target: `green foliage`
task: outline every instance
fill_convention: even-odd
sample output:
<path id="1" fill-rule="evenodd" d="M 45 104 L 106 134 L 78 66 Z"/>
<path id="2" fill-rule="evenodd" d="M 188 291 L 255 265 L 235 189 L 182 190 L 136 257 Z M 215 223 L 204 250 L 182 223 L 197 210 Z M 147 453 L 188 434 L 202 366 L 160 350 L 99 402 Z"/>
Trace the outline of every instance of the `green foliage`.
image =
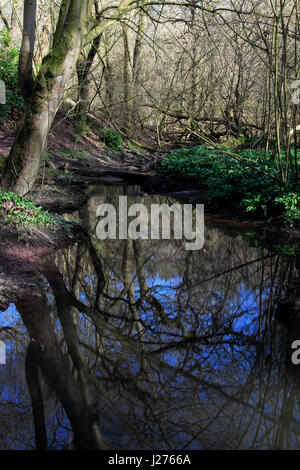
<path id="1" fill-rule="evenodd" d="M 80 149 L 76 149 L 75 147 L 75 149 L 63 151 L 58 151 L 57 154 L 63 157 L 68 158 L 75 160 L 82 158 L 88 158 L 89 156 L 89 154 L 85 151 Z"/>
<path id="2" fill-rule="evenodd" d="M 87 121 L 93 130 L 95 130 L 99 132 L 103 132 L 105 129 L 105 127 L 101 122 L 94 118 L 88 115 L 87 114 L 86 119 Z"/>
<path id="3" fill-rule="evenodd" d="M 87 136 L 90 130 L 89 126 L 86 120 L 87 119 L 81 118 L 83 119 L 76 119 L 73 124 L 75 130 L 79 135 L 84 137 Z"/>
<path id="4" fill-rule="evenodd" d="M 289 193 L 284 193 L 274 199 L 275 204 L 277 204 L 283 208 L 284 208 L 283 216 L 282 216 L 285 223 L 288 224 L 300 222 L 300 209 L 299 211 L 300 205 L 300 191 L 297 195 L 295 192 L 287 192 Z"/>
<path id="5" fill-rule="evenodd" d="M 244 208 L 245 212 L 248 212 L 259 213 L 260 209 L 261 209 L 265 217 L 267 216 L 268 206 L 267 208 L 267 203 L 270 199 L 271 198 L 266 195 L 261 194 L 263 193 L 259 193 L 255 195 L 253 195 L 243 199 L 241 202 L 241 206 Z"/>
<path id="6" fill-rule="evenodd" d="M 222 146 L 229 149 L 233 149 L 238 147 L 246 142 L 246 137 L 242 134 L 240 134 L 237 138 L 232 137 L 223 142 Z"/>
<path id="7" fill-rule="evenodd" d="M 5 165 L 5 161 L 6 161 L 4 157 L 0 157 L 0 172 L 1 174 L 4 169 Z"/>
<path id="8" fill-rule="evenodd" d="M 275 240 L 269 233 L 268 236 L 265 232 L 251 231 L 246 232 L 242 233 L 243 238 L 247 240 L 250 245 L 257 248 L 262 247 L 266 248 L 270 253 L 280 254 L 286 256 L 298 256 L 300 253 L 300 244 L 295 243 L 292 239 L 280 238 L 276 237 Z"/>
<path id="9" fill-rule="evenodd" d="M 102 145 L 105 147 L 108 147 L 115 150 L 122 150 L 123 146 L 122 139 L 120 135 L 117 131 L 110 129 L 105 129 L 105 126 L 98 120 L 89 115 L 86 116 L 86 121 L 89 125 L 89 129 L 93 131 L 94 133 L 98 134 L 100 139 L 103 139 Z"/>
<path id="10" fill-rule="evenodd" d="M 10 45 L 10 29 L 8 28 L 4 31 L 0 31 L 0 41 L 4 46 L 5 47 L 9 47 Z"/>
<path id="11" fill-rule="evenodd" d="M 122 141 L 121 137 L 119 133 L 113 130 L 106 130 L 104 133 L 104 143 L 109 147 L 115 150 L 121 150 L 123 147 Z"/>
<path id="12" fill-rule="evenodd" d="M 0 105 L 0 123 L 5 123 L 6 119 L 14 119 L 19 118 L 24 109 L 24 101 L 21 95 L 18 79 L 18 66 L 19 50 L 9 47 L 9 43 L 5 35 L 2 34 L 2 41 L 4 48 L 0 43 L 0 79 L 5 83 L 6 89 L 6 105 Z"/>
<path id="13" fill-rule="evenodd" d="M 274 160 L 268 155 L 266 161 L 262 159 L 263 154 L 255 150 L 241 150 L 236 153 L 239 158 L 250 160 L 252 167 L 248 166 L 246 162 L 240 161 L 218 149 L 208 146 L 202 146 L 185 149 L 177 149 L 164 158 L 160 164 L 159 172 L 177 175 L 182 178 L 196 181 L 205 190 L 204 203 L 211 209 L 218 209 L 224 202 L 229 201 L 244 211 L 260 216 L 268 216 L 280 210 L 284 223 L 297 223 L 300 219 L 299 185 L 289 182 L 287 187 L 283 187 L 277 179 L 278 169 Z M 264 174 L 256 171 L 253 166 L 268 173 Z"/>
<path id="14" fill-rule="evenodd" d="M 41 207 L 36 205 L 31 199 L 23 199 L 17 195 L 11 192 L 3 192 L 0 188 L 0 218 L 4 220 L 4 224 L 12 224 L 26 228 L 36 226 L 55 228 L 59 225 L 58 219 L 52 215 Z"/>
<path id="15" fill-rule="evenodd" d="M 57 154 L 61 156 L 66 158 L 67 157 L 72 157 L 72 151 L 66 150 L 59 150 L 61 151 L 57 151 Z"/>
<path id="16" fill-rule="evenodd" d="M 89 155 L 86 151 L 79 149 L 73 149 L 71 153 L 71 157 L 75 160 L 82 158 L 88 158 L 89 156 Z"/>
<path id="17" fill-rule="evenodd" d="M 60 180 L 71 181 L 73 177 L 71 172 L 68 171 L 66 171 L 63 173 L 58 174 L 58 177 Z"/>

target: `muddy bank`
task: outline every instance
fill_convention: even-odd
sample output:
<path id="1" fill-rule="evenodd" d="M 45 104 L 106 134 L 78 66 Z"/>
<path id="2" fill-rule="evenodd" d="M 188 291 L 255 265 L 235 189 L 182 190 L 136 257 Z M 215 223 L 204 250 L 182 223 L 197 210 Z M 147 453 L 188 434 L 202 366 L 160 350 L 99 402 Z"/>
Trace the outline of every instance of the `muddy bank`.
<path id="1" fill-rule="evenodd" d="M 45 283 L 45 280 L 40 272 L 40 266 L 46 257 L 81 240 L 81 228 L 79 224 L 67 222 L 62 219 L 59 227 L 55 229 L 36 227 L 29 230 L 20 229 L 19 227 L 1 227 L 0 232 L 0 311 L 5 311 L 9 306 L 11 302 L 15 302 L 29 289 L 33 293 Z"/>
<path id="2" fill-rule="evenodd" d="M 161 154 L 157 153 L 150 162 L 148 158 L 136 152 L 124 150 L 118 152 L 114 151 L 114 160 L 107 155 L 107 159 L 103 153 L 93 154 L 84 154 L 79 156 L 76 153 L 65 156 L 58 154 L 51 155 L 51 160 L 46 162 L 45 166 L 42 170 L 32 195 L 36 203 L 53 212 L 61 213 L 71 212 L 84 205 L 87 201 L 88 197 L 86 191 L 87 186 L 95 184 L 110 185 L 124 185 L 137 184 L 141 185 L 155 177 L 155 162 L 162 158 Z"/>
<path id="3" fill-rule="evenodd" d="M 31 197 L 35 203 L 52 213 L 62 214 L 71 213 L 84 206 L 89 198 L 88 191 L 88 186 L 92 184 L 110 185 L 115 184 L 140 184 L 147 180 L 153 169 L 147 167 L 148 162 L 144 159 L 142 166 L 140 155 L 132 154 L 128 161 L 135 160 L 135 165 L 129 165 L 122 152 L 123 161 L 113 161 L 105 162 L 102 157 L 87 154 L 73 159 L 55 154 L 42 170 Z M 48 228 L 44 226 L 20 226 L 13 222 L 8 224 L 5 219 L 1 220 L 0 237 L 0 274 L 12 276 L 12 282 L 7 292 L 12 290 L 16 293 L 20 290 L 25 279 L 35 282 L 40 262 L 47 256 L 58 250 L 80 241 L 82 234 L 81 228 L 79 224 L 68 222 L 61 217 L 57 228 Z M 3 308 L 9 303 L 10 296 L 5 300 L 2 295 L 0 302 Z"/>
<path id="4" fill-rule="evenodd" d="M 225 202 L 217 212 L 206 212 L 206 217 L 212 224 L 240 229 L 251 229 L 264 230 L 271 233 L 296 239 L 300 239 L 300 227 L 284 227 L 281 222 L 278 216 L 268 218 L 268 219 L 252 217 L 243 213 L 238 211 L 233 202 Z M 154 175 L 142 184 L 142 189 L 151 194 L 165 194 L 180 200 L 189 202 L 195 204 L 202 204 L 207 191 L 200 188 L 198 184 L 193 182 L 180 180 L 173 175 Z"/>
<path id="5" fill-rule="evenodd" d="M 0 234 L 0 264 L 2 272 L 17 273 L 21 273 L 25 274 L 32 270 L 33 267 L 39 263 L 42 258 L 54 252 L 59 248 L 63 248 L 80 240 L 80 228 L 79 224 L 62 221 L 61 225 L 57 229 L 33 228 L 28 231 L 22 231 L 17 227 L 1 227 Z"/>
<path id="6" fill-rule="evenodd" d="M 156 166 L 164 154 L 158 153 L 153 156 L 153 161 L 137 152 L 121 151 L 114 159 L 107 157 L 102 153 L 64 155 L 57 153 L 51 156 L 51 160 L 47 161 L 41 173 L 32 196 L 35 202 L 51 212 L 61 214 L 70 213 L 84 206 L 89 198 L 88 191 L 89 185 L 139 185 L 142 192 L 149 194 L 158 194 L 167 195 L 183 202 L 202 203 L 205 197 L 205 191 L 194 182 L 184 181 L 179 179 L 172 175 L 160 175 L 155 172 Z M 56 232 L 39 230 L 33 231 L 20 237 L 16 230 L 9 234 L 1 230 L 3 237 L 10 240 L 22 262 L 26 259 L 31 260 L 35 257 L 34 252 L 39 259 L 50 252 L 78 239 L 78 228 L 63 226 Z M 275 235 L 296 239 L 300 239 L 300 227 L 282 227 L 279 217 L 272 217 L 266 220 L 247 216 L 237 211 L 233 204 L 225 203 L 217 213 L 206 213 L 206 220 L 215 225 L 244 230 L 252 229 L 266 231 Z M 0 241 L 0 257 L 1 255 L 1 239 Z"/>
<path id="7" fill-rule="evenodd" d="M 97 133 L 91 129 L 86 136 L 79 135 L 74 128 L 73 121 L 61 110 L 57 115 L 52 129 L 49 136 L 48 153 L 32 196 L 35 202 L 52 212 L 60 214 L 72 212 L 86 204 L 88 197 L 86 189 L 88 185 L 140 185 L 143 191 L 149 194 L 158 194 L 169 195 L 180 200 L 195 203 L 203 203 L 205 196 L 205 190 L 201 189 L 195 182 L 181 180 L 174 175 L 160 175 L 155 172 L 158 164 L 167 153 L 163 151 L 144 152 L 140 149 L 124 149 L 119 151 L 104 147 Z M 206 214 L 207 218 L 213 223 L 235 228 L 264 230 L 296 239 L 300 239 L 300 227 L 283 227 L 280 219 L 275 215 L 267 219 L 255 217 L 237 210 L 233 203 L 225 203 L 216 213 L 211 212 Z M 7 156 L 15 135 L 15 127 L 12 123 L 0 131 L 1 142 L 0 149 L 2 156 Z"/>
<path id="8" fill-rule="evenodd" d="M 45 208 L 60 213 L 71 212 L 84 205 L 87 201 L 87 186 L 92 185 L 140 185 L 142 191 L 148 194 L 157 194 L 168 195 L 181 201 L 202 204 L 205 196 L 205 190 L 201 189 L 196 183 L 180 180 L 173 176 L 160 175 L 155 172 L 156 164 L 143 161 L 139 157 L 137 162 L 133 163 L 134 159 L 134 154 L 130 165 L 124 162 L 105 163 L 94 157 L 90 158 L 88 166 L 84 160 L 71 161 L 57 156 L 52 163 L 52 168 L 48 169 L 43 189 L 37 193 L 35 200 Z M 223 226 L 241 229 L 253 229 L 264 230 L 271 233 L 296 239 L 300 239 L 300 227 L 283 227 L 279 217 L 271 217 L 267 219 L 260 219 L 238 212 L 233 203 L 227 202 L 216 212 L 207 212 L 206 217 L 211 223 Z"/>

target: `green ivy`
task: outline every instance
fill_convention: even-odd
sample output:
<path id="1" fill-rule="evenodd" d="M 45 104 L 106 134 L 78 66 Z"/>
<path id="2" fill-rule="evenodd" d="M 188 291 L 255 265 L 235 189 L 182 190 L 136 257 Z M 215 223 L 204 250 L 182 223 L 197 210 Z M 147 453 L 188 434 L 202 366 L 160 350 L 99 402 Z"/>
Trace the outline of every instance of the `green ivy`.
<path id="1" fill-rule="evenodd" d="M 113 130 L 106 130 L 104 133 L 104 143 L 109 147 L 115 150 L 121 150 L 123 147 L 122 141 L 121 137 L 119 133 Z"/>
<path id="2" fill-rule="evenodd" d="M 204 203 L 211 209 L 218 209 L 225 201 L 230 201 L 243 211 L 266 217 L 276 211 L 280 213 L 285 224 L 299 223 L 300 219 L 300 185 L 292 182 L 292 174 L 287 186 L 283 187 L 277 179 L 278 169 L 275 161 L 271 157 L 270 151 L 265 160 L 263 153 L 256 150 L 245 149 L 235 152 L 241 159 L 246 158 L 251 161 L 252 168 L 244 162 L 240 161 L 229 155 L 224 154 L 224 150 L 209 146 L 201 146 L 185 149 L 176 149 L 164 158 L 160 164 L 159 171 L 163 173 L 176 175 L 183 179 L 196 181 L 204 191 Z M 275 177 L 275 179 L 254 170 L 253 166 Z M 293 151 L 291 152 L 294 159 Z"/>
<path id="3" fill-rule="evenodd" d="M 0 106 L 0 123 L 4 124 L 7 119 L 18 119 L 24 110 L 24 101 L 21 95 L 18 79 L 18 68 L 19 50 L 14 48 L 9 47 L 9 43 L 5 35 L 2 32 L 0 39 L 0 79 L 5 83 L 6 89 L 6 104 Z"/>

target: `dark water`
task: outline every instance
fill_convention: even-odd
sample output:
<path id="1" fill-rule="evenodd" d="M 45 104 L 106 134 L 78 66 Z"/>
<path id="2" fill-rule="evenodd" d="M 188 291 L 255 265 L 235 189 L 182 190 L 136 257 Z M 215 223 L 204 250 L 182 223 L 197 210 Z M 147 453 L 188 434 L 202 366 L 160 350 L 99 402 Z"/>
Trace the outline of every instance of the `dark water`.
<path id="1" fill-rule="evenodd" d="M 300 269 L 297 244 L 268 240 L 265 236 L 249 233 L 231 232 L 205 225 L 205 246 L 200 251 L 187 251 L 182 240 L 99 241 L 95 236 L 97 206 L 104 201 L 117 204 L 118 194 L 125 194 L 122 187 L 90 188 L 91 197 L 87 206 L 78 212 L 67 216 L 69 220 L 80 221 L 88 234 L 81 242 L 54 254 L 41 265 L 40 272 L 20 281 L 1 267 L 0 294 L 10 298 L 11 304 L 0 316 L 0 336 L 6 344 L 7 364 L 0 366 L 0 448 L 5 449 L 30 449 L 47 445 L 51 449 L 89 448 L 151 449 L 300 449 L 300 367 L 291 363 L 291 342 L 300 337 L 300 323 L 291 316 L 300 288 Z M 166 202 L 166 197 L 133 195 L 140 190 L 132 186 L 127 189 L 131 202 Z"/>

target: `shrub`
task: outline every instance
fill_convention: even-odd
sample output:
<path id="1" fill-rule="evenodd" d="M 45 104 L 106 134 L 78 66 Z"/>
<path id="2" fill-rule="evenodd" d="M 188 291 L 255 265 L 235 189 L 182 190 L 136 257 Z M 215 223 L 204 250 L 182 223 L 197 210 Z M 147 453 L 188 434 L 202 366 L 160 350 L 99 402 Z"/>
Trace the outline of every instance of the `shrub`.
<path id="1" fill-rule="evenodd" d="M 209 209 L 218 209 L 224 202 L 229 201 L 239 209 L 252 214 L 266 217 L 276 211 L 280 213 L 285 224 L 298 223 L 300 219 L 300 206 L 299 187 L 292 180 L 292 175 L 286 187 L 282 186 L 277 178 L 278 171 L 275 160 L 269 159 L 262 161 L 262 153 L 247 149 L 236 152 L 239 158 L 250 160 L 252 168 L 246 162 L 240 161 L 218 149 L 208 146 L 202 146 L 185 149 L 177 149 L 165 157 L 160 164 L 159 172 L 170 174 L 175 174 L 184 179 L 196 181 L 205 191 L 204 202 Z M 269 174 L 265 174 L 254 170 L 253 166 Z"/>
<path id="2" fill-rule="evenodd" d="M 300 222 L 300 195 L 293 192 L 288 192 L 279 196 L 274 199 L 274 203 L 279 205 L 280 207 L 284 209 L 282 217 L 286 224 L 290 224 Z"/>
<path id="3" fill-rule="evenodd" d="M 36 205 L 31 199 L 23 199 L 17 195 L 11 192 L 3 192 L 0 188 L 0 216 L 4 221 L 5 224 L 13 224 L 18 226 L 27 227 L 38 226 L 55 228 L 59 225 L 57 218 L 41 207 Z"/>
<path id="4" fill-rule="evenodd" d="M 75 119 L 73 125 L 74 129 L 80 136 L 85 137 L 88 135 L 90 129 L 88 124 L 84 118 L 78 118 L 80 119 Z"/>
<path id="5" fill-rule="evenodd" d="M 93 130 L 97 132 L 103 132 L 105 128 L 105 126 L 98 120 L 89 115 L 87 115 L 86 118 L 87 122 L 88 122 L 92 129 Z"/>
<path id="6" fill-rule="evenodd" d="M 121 137 L 119 133 L 113 130 L 106 130 L 104 133 L 104 143 L 109 147 L 115 150 L 121 150 L 123 147 L 122 141 Z"/>
<path id="7" fill-rule="evenodd" d="M 18 119 L 23 111 L 24 109 L 24 101 L 21 95 L 18 79 L 18 65 L 19 51 L 6 45 L 7 44 L 2 37 L 2 42 L 5 45 L 0 48 L 0 79 L 5 83 L 6 89 L 6 104 L 0 106 L 0 123 L 4 123 L 8 118 Z"/>
<path id="8" fill-rule="evenodd" d="M 246 137 L 242 134 L 241 134 L 237 137 L 231 137 L 226 140 L 222 143 L 222 146 L 229 149 L 233 149 L 238 147 L 246 142 Z"/>

